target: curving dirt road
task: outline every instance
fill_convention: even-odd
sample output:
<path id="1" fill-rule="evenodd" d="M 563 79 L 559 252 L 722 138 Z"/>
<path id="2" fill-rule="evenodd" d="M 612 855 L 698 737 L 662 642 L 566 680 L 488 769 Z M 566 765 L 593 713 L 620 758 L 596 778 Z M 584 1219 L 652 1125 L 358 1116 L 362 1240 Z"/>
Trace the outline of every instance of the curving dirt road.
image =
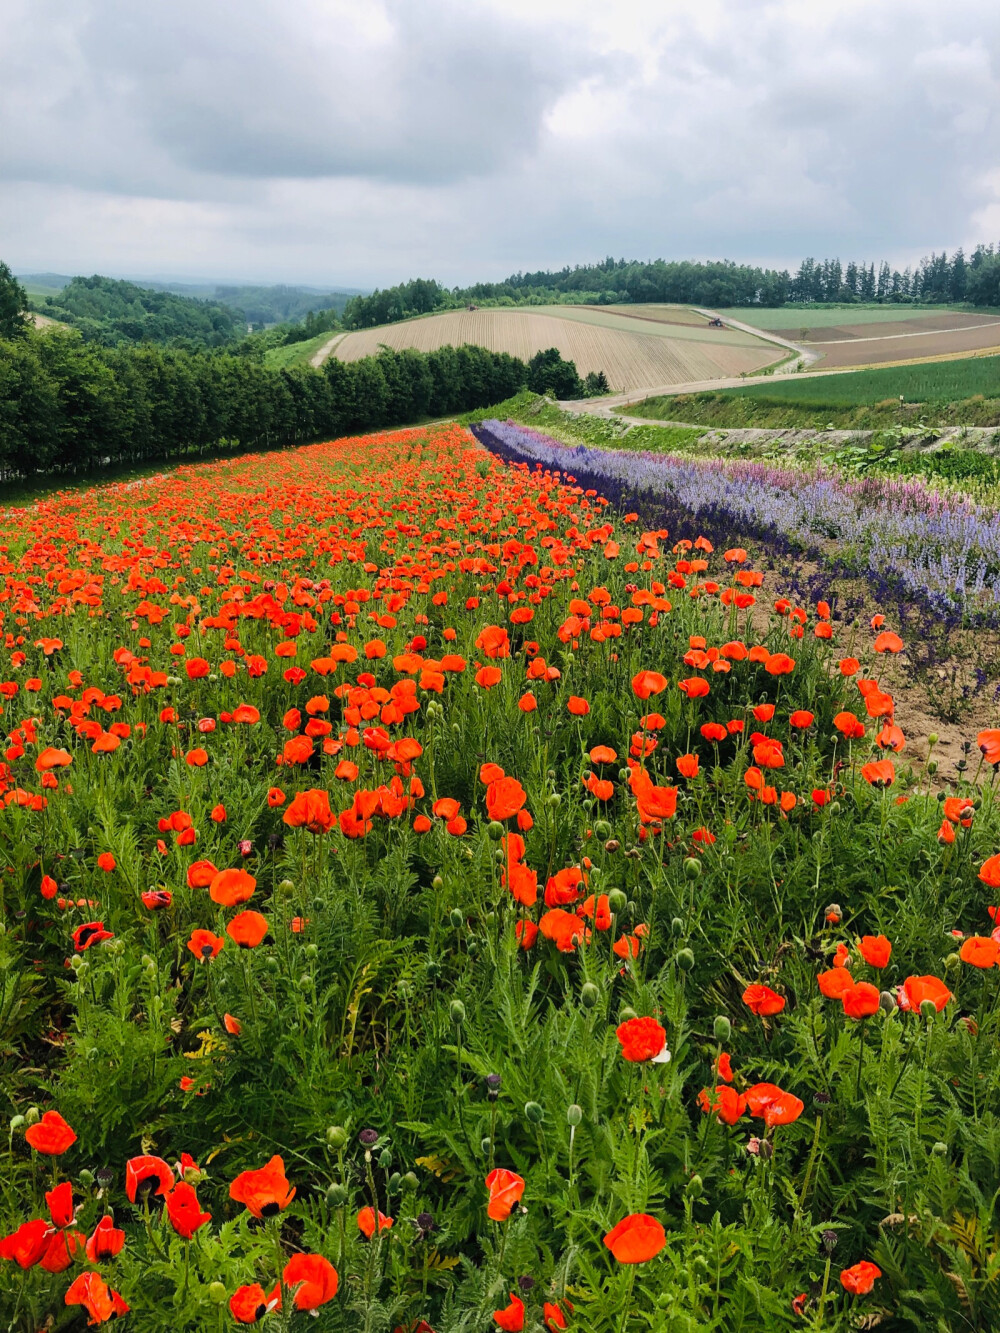
<path id="1" fill-rule="evenodd" d="M 309 364 L 314 368 L 319 368 L 330 355 L 334 349 L 346 335 L 346 332 L 342 332 L 335 335 L 316 352 L 310 359 Z"/>

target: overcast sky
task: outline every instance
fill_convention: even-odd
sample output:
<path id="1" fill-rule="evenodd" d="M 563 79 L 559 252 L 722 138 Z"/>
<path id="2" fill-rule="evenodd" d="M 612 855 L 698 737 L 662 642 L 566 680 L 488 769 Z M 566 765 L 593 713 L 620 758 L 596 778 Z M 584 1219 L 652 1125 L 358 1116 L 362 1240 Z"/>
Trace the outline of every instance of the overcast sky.
<path id="1" fill-rule="evenodd" d="M 0 0 L 0 254 L 18 271 L 94 272 L 372 286 L 421 275 L 452 283 L 614 256 L 728 258 L 785 265 L 807 255 L 906 262 L 932 250 L 1000 238 L 1000 4 L 993 0 L 225 0 Z"/>

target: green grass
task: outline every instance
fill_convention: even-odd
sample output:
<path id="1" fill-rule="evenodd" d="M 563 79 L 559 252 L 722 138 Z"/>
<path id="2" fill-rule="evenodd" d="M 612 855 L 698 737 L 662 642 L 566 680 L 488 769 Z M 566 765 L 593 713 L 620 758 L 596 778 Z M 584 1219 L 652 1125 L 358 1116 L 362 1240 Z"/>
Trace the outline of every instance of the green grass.
<path id="1" fill-rule="evenodd" d="M 592 448 L 669 453 L 689 449 L 705 432 L 699 427 L 650 425 L 630 426 L 618 417 L 609 418 L 565 412 L 539 395 L 525 391 L 495 406 L 468 414 L 460 420 L 465 424 L 471 424 L 490 418 L 511 419 L 542 431 L 567 444 L 582 444 Z"/>
<path id="2" fill-rule="evenodd" d="M 268 350 L 265 354 L 265 364 L 274 369 L 284 369 L 308 364 L 311 358 L 336 335 L 330 332 L 324 332 L 312 338 L 298 343 L 279 346 Z"/>
<path id="3" fill-rule="evenodd" d="M 847 428 L 876 428 L 896 424 L 915 424 L 921 417 L 934 424 L 1000 425 L 1000 356 L 990 356 L 861 371 L 818 378 L 806 377 L 693 395 L 678 395 L 650 398 L 629 408 L 630 415 L 685 421 L 704 425 L 739 427 L 789 427 L 833 424 Z"/>

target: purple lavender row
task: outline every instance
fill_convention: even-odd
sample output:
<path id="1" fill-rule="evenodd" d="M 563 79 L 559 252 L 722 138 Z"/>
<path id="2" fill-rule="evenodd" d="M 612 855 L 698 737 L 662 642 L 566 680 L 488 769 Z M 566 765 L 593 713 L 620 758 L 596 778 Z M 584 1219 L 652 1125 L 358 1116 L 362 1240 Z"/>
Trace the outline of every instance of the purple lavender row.
<path id="1" fill-rule="evenodd" d="M 744 537 L 765 543 L 773 554 L 815 560 L 866 580 L 879 599 L 902 597 L 952 624 L 1000 625 L 1000 515 L 968 500 L 937 492 L 918 480 L 846 479 L 822 467 L 800 470 L 761 461 L 690 458 L 566 445 L 538 431 L 509 421 L 489 420 L 472 429 L 481 443 L 505 460 L 570 473 L 582 487 L 592 487 L 619 506 L 635 510 L 650 526 L 668 526 L 675 536 L 704 535 L 729 545 Z"/>

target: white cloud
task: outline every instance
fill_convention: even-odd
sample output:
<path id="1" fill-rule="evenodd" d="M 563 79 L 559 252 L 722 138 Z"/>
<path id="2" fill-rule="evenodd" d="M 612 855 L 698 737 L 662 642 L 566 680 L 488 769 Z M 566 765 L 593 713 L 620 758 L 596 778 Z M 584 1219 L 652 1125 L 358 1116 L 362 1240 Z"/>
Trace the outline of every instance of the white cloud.
<path id="1" fill-rule="evenodd" d="M 907 260 L 935 247 L 972 243 L 996 224 L 995 174 L 1000 172 L 1000 10 L 989 0 L 850 0 L 658 0 L 296 0 L 178 0 L 154 7 L 121 0 L 0 0 L 5 64 L 0 89 L 0 250 L 17 268 L 187 274 L 361 284 L 392 282 L 418 273 L 454 282 L 615 254 L 718 257 L 789 263 L 806 253 Z"/>

